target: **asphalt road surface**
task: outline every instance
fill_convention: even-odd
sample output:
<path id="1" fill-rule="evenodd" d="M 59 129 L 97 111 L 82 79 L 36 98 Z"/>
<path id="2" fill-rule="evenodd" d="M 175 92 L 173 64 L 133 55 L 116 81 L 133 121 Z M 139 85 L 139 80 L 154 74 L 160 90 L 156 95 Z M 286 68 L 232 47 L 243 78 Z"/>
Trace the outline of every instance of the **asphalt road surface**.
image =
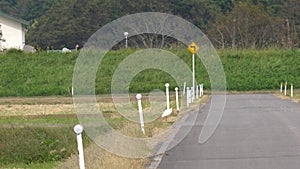
<path id="1" fill-rule="evenodd" d="M 217 129 L 212 137 L 205 144 L 199 144 L 198 140 L 204 119 L 206 116 L 210 105 L 208 104 L 202 109 L 197 118 L 196 124 L 191 130 L 185 139 L 172 149 L 167 152 L 164 156 L 158 168 L 161 169 L 300 169 L 300 104 L 287 100 L 283 100 L 271 95 L 264 95 L 256 94 L 254 95 L 227 95 L 227 100 L 223 117 Z"/>

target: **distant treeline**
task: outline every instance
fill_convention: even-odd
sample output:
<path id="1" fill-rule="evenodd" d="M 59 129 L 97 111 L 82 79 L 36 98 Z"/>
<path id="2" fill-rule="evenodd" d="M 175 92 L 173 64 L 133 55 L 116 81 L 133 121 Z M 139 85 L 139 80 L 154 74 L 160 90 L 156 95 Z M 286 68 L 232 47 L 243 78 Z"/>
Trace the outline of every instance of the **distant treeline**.
<path id="1" fill-rule="evenodd" d="M 9 14 L 23 18 L 31 22 L 27 35 L 27 43 L 45 49 L 49 47 L 57 48 L 61 49 L 63 47 L 74 48 L 76 43 L 83 45 L 93 33 L 104 25 L 122 16 L 142 12 L 162 12 L 177 15 L 191 22 L 200 28 L 206 34 L 216 47 L 221 48 L 230 48 L 234 49 L 275 47 L 292 48 L 298 48 L 300 36 L 300 0 L 150 0 L 141 0 L 137 1 L 129 0 L 90 0 L 86 1 L 78 0 L 29 0 L 25 1 L 11 0 L 0 0 L 0 10 Z M 137 37 L 130 39 L 129 46 L 141 48 L 152 46 L 153 40 L 155 35 L 144 35 L 144 42 Z M 168 47 L 177 44 L 172 40 L 166 40 L 163 47 Z M 115 47 L 120 49 L 120 46 Z"/>

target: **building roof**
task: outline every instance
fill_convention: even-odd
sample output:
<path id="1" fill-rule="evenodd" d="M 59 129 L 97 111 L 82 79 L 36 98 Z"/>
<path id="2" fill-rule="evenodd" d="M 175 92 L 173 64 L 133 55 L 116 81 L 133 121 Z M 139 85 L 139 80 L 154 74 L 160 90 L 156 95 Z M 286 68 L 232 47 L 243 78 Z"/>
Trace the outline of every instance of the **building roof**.
<path id="1" fill-rule="evenodd" d="M 29 21 L 24 20 L 20 18 L 15 17 L 7 14 L 0 11 L 0 16 L 13 20 L 24 25 L 28 25 L 27 26 L 29 25 Z"/>

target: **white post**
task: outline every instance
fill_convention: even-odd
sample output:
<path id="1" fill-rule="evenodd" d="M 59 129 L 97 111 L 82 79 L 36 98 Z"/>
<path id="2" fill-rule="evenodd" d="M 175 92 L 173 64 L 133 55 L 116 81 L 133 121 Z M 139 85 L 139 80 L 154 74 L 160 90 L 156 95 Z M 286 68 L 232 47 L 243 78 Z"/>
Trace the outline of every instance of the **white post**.
<path id="1" fill-rule="evenodd" d="M 200 84 L 200 97 L 204 96 L 203 95 L 203 84 Z"/>
<path id="2" fill-rule="evenodd" d="M 144 135 L 145 135 L 144 124 L 143 114 L 142 107 L 142 101 L 141 103 L 142 95 L 140 94 L 138 94 L 137 93 L 136 98 L 138 102 L 138 108 L 140 121 L 141 129 Z"/>
<path id="3" fill-rule="evenodd" d="M 191 103 L 194 102 L 194 94 L 193 87 L 191 87 Z"/>
<path id="4" fill-rule="evenodd" d="M 179 111 L 179 105 L 178 92 L 178 87 L 175 88 L 176 100 L 176 107 L 178 113 Z"/>
<path id="5" fill-rule="evenodd" d="M 285 82 L 285 85 L 284 94 L 286 97 L 287 91 L 287 82 Z"/>
<path id="6" fill-rule="evenodd" d="M 192 90 L 193 93 L 192 96 L 192 100 L 194 100 L 195 90 L 195 55 L 193 52 L 192 57 L 192 65 L 193 73 L 192 71 L 193 75 L 193 79 Z"/>
<path id="7" fill-rule="evenodd" d="M 169 83 L 167 83 L 165 84 L 166 90 L 166 99 L 167 105 L 167 109 L 170 109 L 169 96 Z"/>
<path id="8" fill-rule="evenodd" d="M 193 92 L 192 89 L 190 90 L 190 98 L 189 101 L 191 104 L 193 100 Z M 191 87 L 192 88 L 192 87 Z"/>
<path id="9" fill-rule="evenodd" d="M 78 124 L 74 126 L 74 131 L 77 135 L 78 152 L 79 156 L 79 165 L 80 169 L 85 169 L 84 158 L 83 148 L 82 137 L 81 133 L 83 132 L 83 127 L 79 124 Z"/>
<path id="10" fill-rule="evenodd" d="M 71 92 L 72 96 L 74 96 L 74 89 L 72 85 Z"/>
<path id="11" fill-rule="evenodd" d="M 125 48 L 128 48 L 128 35 L 129 33 L 128 32 L 124 32 L 125 40 Z"/>
<path id="12" fill-rule="evenodd" d="M 189 103 L 191 102 L 189 102 L 190 96 L 190 90 L 188 86 L 187 89 L 186 93 L 187 101 L 187 107 L 189 107 Z"/>
<path id="13" fill-rule="evenodd" d="M 196 99 L 200 98 L 198 96 L 199 91 L 198 90 L 198 85 L 196 85 Z"/>
<path id="14" fill-rule="evenodd" d="M 280 93 L 282 93 L 282 91 L 283 85 L 281 81 L 280 86 Z"/>
<path id="15" fill-rule="evenodd" d="M 186 87 L 186 82 L 184 82 L 183 91 L 183 95 L 185 95 Z"/>
<path id="16" fill-rule="evenodd" d="M 293 84 L 291 84 L 291 97 L 293 97 Z"/>

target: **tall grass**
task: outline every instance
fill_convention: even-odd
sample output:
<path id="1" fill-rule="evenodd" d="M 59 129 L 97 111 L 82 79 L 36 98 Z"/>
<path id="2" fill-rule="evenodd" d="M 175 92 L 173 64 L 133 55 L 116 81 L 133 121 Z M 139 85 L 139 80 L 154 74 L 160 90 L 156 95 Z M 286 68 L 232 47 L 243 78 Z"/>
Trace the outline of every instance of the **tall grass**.
<path id="1" fill-rule="evenodd" d="M 3 55 L 0 55 L 0 79 L 1 77 L 0 86 L 0 96 L 34 96 L 57 95 L 65 95 L 69 93 L 68 88 L 71 86 L 73 69 L 78 53 L 69 53 L 65 54 L 59 53 L 35 53 L 33 54 L 25 53 L 14 52 Z"/>
<path id="2" fill-rule="evenodd" d="M 66 53 L 38 53 L 30 54 L 19 52 L 12 52 L 0 55 L 0 96 L 38 96 L 61 95 L 67 96 L 71 94 L 72 79 L 74 66 L 79 52 Z M 277 89 L 280 81 L 286 81 L 294 83 L 296 88 L 298 88 L 300 81 L 300 50 L 294 50 L 265 49 L 267 50 L 253 50 L 231 51 L 227 50 L 219 52 L 220 57 L 223 64 L 226 76 L 228 90 L 236 90 L 240 91 L 255 90 Z M 97 73 L 95 90 L 97 94 L 106 94 L 110 93 L 110 85 L 113 74 L 120 62 L 136 50 L 132 49 L 117 51 L 110 51 L 103 59 Z M 159 70 L 148 69 L 141 72 L 132 80 L 129 89 L 132 92 L 148 92 L 154 89 L 164 89 L 164 83 L 169 81 L 171 90 L 182 83 L 177 85 L 170 75 Z M 204 66 L 198 57 L 196 60 L 196 77 L 197 81 L 204 83 L 205 88 L 210 89 L 210 84 L 209 77 Z M 191 67 L 191 56 L 186 49 L 176 49 L 171 51 L 176 54 Z"/>
<path id="3" fill-rule="evenodd" d="M 76 142 L 75 135 L 73 132 L 72 127 L 25 127 L 23 128 L 0 128 L 0 145 L 1 149 L 0 154 L 0 168 L 6 165 L 11 164 L 26 164 L 39 163 L 54 162 L 59 161 L 68 157 L 72 154 L 76 152 Z M 87 138 L 88 137 L 84 137 L 85 146 L 89 142 Z"/>
<path id="4" fill-rule="evenodd" d="M 300 84 L 300 65 L 297 63 L 300 63 L 300 50 L 286 50 L 270 49 L 268 50 L 264 50 L 256 51 L 258 50 L 235 51 L 226 51 L 220 52 L 221 59 L 223 64 L 226 75 L 227 82 L 227 86 L 229 90 L 236 90 L 241 91 L 254 90 L 279 89 L 279 83 L 286 81 L 289 83 L 294 83 L 296 88 L 298 88 Z"/>

